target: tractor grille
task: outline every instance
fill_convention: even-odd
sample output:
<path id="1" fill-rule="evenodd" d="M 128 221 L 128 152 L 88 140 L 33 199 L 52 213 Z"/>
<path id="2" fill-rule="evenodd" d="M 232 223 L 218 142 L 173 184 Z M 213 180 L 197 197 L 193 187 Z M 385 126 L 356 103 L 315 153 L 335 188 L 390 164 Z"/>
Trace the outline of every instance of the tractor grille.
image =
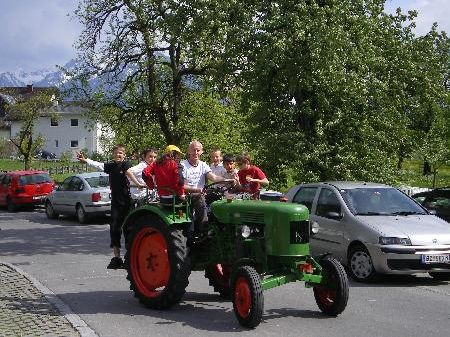
<path id="1" fill-rule="evenodd" d="M 244 223 L 264 223 L 264 213 L 256 213 L 248 212 L 244 212 L 240 214 L 240 220 Z"/>
<path id="2" fill-rule="evenodd" d="M 309 227 L 309 221 L 293 221 L 291 222 L 290 223 L 290 243 L 293 244 L 297 244 L 308 243 L 309 241 L 309 236 L 310 232 Z"/>

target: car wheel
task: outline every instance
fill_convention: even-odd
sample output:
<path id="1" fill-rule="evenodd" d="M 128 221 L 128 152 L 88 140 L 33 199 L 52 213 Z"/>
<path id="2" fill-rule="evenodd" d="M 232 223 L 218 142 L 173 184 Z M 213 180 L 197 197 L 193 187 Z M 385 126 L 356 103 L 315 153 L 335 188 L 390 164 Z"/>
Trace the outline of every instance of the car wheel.
<path id="1" fill-rule="evenodd" d="M 76 208 L 76 215 L 77 219 L 80 224 L 84 224 L 87 223 L 88 219 L 88 217 L 82 205 L 80 204 L 78 204 Z"/>
<path id="2" fill-rule="evenodd" d="M 11 199 L 10 197 L 7 197 L 7 210 L 11 212 L 15 212 L 17 209 L 17 207 Z"/>
<path id="3" fill-rule="evenodd" d="M 46 205 L 45 206 L 45 211 L 48 219 L 54 219 L 58 218 L 59 214 L 55 212 L 53 207 L 50 201 L 47 201 Z"/>
<path id="4" fill-rule="evenodd" d="M 429 272 L 429 274 L 433 279 L 441 281 L 449 281 L 450 279 L 450 272 Z"/>
<path id="5" fill-rule="evenodd" d="M 354 280 L 361 282 L 370 282 L 375 280 L 377 275 L 373 263 L 372 259 L 367 249 L 363 245 L 359 245 L 354 247 L 349 251 L 348 258 L 348 267 L 351 275 Z"/>

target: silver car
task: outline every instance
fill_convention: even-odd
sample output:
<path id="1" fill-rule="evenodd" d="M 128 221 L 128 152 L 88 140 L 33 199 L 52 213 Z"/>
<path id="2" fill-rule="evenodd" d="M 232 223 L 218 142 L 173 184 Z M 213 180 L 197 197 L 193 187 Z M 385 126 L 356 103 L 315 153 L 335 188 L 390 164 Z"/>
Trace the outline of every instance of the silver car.
<path id="1" fill-rule="evenodd" d="M 56 187 L 48 196 L 45 205 L 46 214 L 48 218 L 57 218 L 60 214 L 71 215 L 75 215 L 80 223 L 86 223 L 90 217 L 109 214 L 111 211 L 111 193 L 109 185 L 109 178 L 108 174 L 101 172 L 92 172 L 73 175 L 65 179 L 62 184 Z"/>
<path id="2" fill-rule="evenodd" d="M 379 274 L 409 274 L 427 272 L 434 278 L 441 280 L 450 280 L 450 227 L 448 223 L 432 214 L 409 197 L 395 188 L 381 184 L 358 182 L 324 182 L 298 185 L 288 191 L 286 197 L 288 201 L 305 205 L 310 210 L 310 223 L 312 235 L 310 241 L 312 253 L 316 255 L 330 253 L 347 266 L 352 277 L 359 281 L 371 281 Z"/>

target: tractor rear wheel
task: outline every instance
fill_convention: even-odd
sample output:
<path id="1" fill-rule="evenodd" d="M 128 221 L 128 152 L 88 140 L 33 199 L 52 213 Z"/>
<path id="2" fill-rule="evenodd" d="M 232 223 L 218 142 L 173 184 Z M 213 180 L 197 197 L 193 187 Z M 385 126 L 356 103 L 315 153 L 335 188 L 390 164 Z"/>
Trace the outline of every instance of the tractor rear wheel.
<path id="1" fill-rule="evenodd" d="M 326 257 L 319 263 L 322 267 L 322 273 L 323 279 L 321 284 L 313 287 L 314 295 L 317 304 L 320 310 L 327 315 L 332 316 L 336 316 L 343 312 L 347 305 L 349 293 L 349 282 L 345 271 L 342 265 L 334 258 L 330 257 Z"/>
<path id="2" fill-rule="evenodd" d="M 226 298 L 230 298 L 230 286 L 231 266 L 227 264 L 211 264 L 206 267 L 205 273 L 205 277 L 209 280 L 209 284 L 214 288 L 214 291 L 219 293 L 221 297 Z"/>
<path id="3" fill-rule="evenodd" d="M 186 240 L 181 230 L 170 228 L 159 218 L 152 214 L 137 219 L 133 229 L 129 233 L 127 239 L 127 251 L 125 255 L 125 266 L 128 273 L 127 278 L 130 282 L 130 288 L 144 305 L 154 309 L 165 309 L 178 303 L 184 295 L 190 273 L 190 260 Z"/>
<path id="4" fill-rule="evenodd" d="M 257 272 L 253 267 L 247 266 L 242 266 L 237 269 L 233 276 L 231 284 L 232 284 L 232 297 L 234 312 L 240 324 L 247 328 L 254 328 L 260 324 L 262 317 L 264 306 L 264 302 L 263 291 L 259 274 Z"/>

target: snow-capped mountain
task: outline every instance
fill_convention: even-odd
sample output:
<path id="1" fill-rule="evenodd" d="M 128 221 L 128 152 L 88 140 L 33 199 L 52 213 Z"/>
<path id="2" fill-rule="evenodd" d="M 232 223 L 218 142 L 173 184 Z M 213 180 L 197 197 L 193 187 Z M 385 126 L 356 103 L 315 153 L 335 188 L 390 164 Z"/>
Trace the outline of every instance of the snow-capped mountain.
<path id="1" fill-rule="evenodd" d="M 61 87 L 67 80 L 63 72 L 55 66 L 56 67 L 51 67 L 39 69 L 32 71 L 27 72 L 21 69 L 0 73 L 0 87 L 8 87 L 25 86 L 31 84 L 36 87 L 48 87 L 52 86 Z M 73 68 L 75 65 L 75 61 L 72 60 L 64 65 L 64 68 L 69 69 Z"/>

